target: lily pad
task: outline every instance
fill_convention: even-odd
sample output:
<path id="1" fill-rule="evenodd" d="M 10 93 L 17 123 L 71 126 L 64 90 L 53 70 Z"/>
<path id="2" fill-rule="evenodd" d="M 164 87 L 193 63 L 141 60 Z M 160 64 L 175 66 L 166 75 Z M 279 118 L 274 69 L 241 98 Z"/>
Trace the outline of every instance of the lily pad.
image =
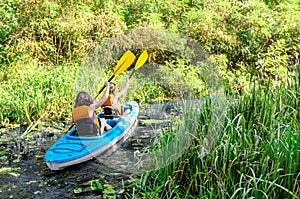
<path id="1" fill-rule="evenodd" d="M 13 162 L 15 163 L 19 163 L 21 161 L 18 159 L 14 159 Z"/>
<path id="2" fill-rule="evenodd" d="M 104 187 L 104 188 L 103 192 L 104 196 L 115 196 L 116 195 L 116 191 L 114 190 L 113 186 L 109 184 L 105 184 Z"/>
<path id="3" fill-rule="evenodd" d="M 77 194 L 79 194 L 83 192 L 82 189 L 83 188 L 77 188 L 79 189 L 74 189 L 74 193 Z"/>
<path id="4" fill-rule="evenodd" d="M 97 191 L 102 192 L 103 191 L 103 187 L 99 181 L 100 180 L 92 180 L 91 183 L 91 190 L 93 191 Z"/>
<path id="5" fill-rule="evenodd" d="M 13 172 L 19 169 L 18 168 L 14 168 L 4 167 L 2 168 L 0 168 L 0 175 L 4 175 L 7 174 L 11 175 L 15 177 L 19 177 L 20 174 L 16 172 Z"/>
<path id="6" fill-rule="evenodd" d="M 5 168 L 0 168 L 0 174 L 6 174 L 11 172 L 12 170 L 12 168 L 11 168 L 3 167 Z"/>

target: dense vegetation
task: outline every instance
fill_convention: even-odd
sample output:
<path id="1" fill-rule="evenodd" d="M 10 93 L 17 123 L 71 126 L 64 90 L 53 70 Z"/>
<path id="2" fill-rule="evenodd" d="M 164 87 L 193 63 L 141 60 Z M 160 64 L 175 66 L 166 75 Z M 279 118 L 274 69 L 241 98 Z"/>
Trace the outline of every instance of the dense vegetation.
<path id="1" fill-rule="evenodd" d="M 69 106 L 76 71 L 85 59 L 86 55 L 104 40 L 109 37 L 138 27 L 150 27 L 163 28 L 182 33 L 198 41 L 209 54 L 221 73 L 230 92 L 236 92 L 248 88 L 249 73 L 253 74 L 256 79 L 272 79 L 272 85 L 278 86 L 282 82 L 286 81 L 288 77 L 295 75 L 295 67 L 298 63 L 300 36 L 299 19 L 299 2 L 295 0 L 277 1 L 214 1 L 210 0 L 200 1 L 181 0 L 171 1 L 111 1 L 37 1 L 5 0 L 1 2 L 0 17 L 0 67 L 1 90 L 0 107 L 1 111 L 0 118 L 1 124 L 10 123 L 32 122 L 40 117 L 43 111 L 48 118 L 64 119 L 69 116 Z M 170 61 L 170 55 L 166 53 L 154 52 L 151 57 L 152 62 L 161 62 Z M 25 91 L 29 95 L 22 95 Z M 62 110 L 57 114 L 57 110 Z"/>
<path id="2" fill-rule="evenodd" d="M 0 127 L 11 124 L 32 123 L 40 118 L 66 120 L 70 117 L 70 105 L 74 92 L 74 86 L 79 68 L 83 65 L 88 55 L 98 46 L 112 36 L 141 27 L 158 28 L 181 33 L 197 41 L 207 52 L 222 76 L 228 100 L 227 113 L 222 133 L 217 135 L 217 143 L 205 157 L 197 157 L 197 146 L 201 145 L 202 139 L 195 140 L 190 150 L 177 161 L 164 169 L 149 174 L 136 186 L 142 195 L 149 197 L 177 197 L 230 198 L 247 198 L 251 197 L 262 198 L 299 198 L 300 127 L 299 98 L 300 6 L 299 0 L 251 0 L 247 1 L 213 0 L 194 1 L 190 0 L 156 1 L 145 0 L 119 1 L 109 0 L 105 1 L 83 0 L 62 1 L 34 0 L 1 0 L 0 8 Z M 203 91 L 205 84 L 198 81 L 199 75 L 195 68 L 189 66 L 179 57 L 162 49 L 147 49 L 150 53 L 149 63 L 160 63 L 175 71 L 192 86 L 197 97 L 203 97 L 209 93 Z M 165 75 L 164 81 L 170 81 L 169 88 L 138 75 L 131 85 L 136 91 L 129 96 L 142 102 L 174 98 L 176 85 L 171 75 Z M 203 111 L 209 108 L 209 103 L 193 115 L 202 125 L 196 125 L 197 136 L 201 137 L 209 123 Z M 106 80 L 119 57 L 114 57 L 107 74 L 99 79 Z M 116 81 L 122 82 L 127 75 L 121 76 Z"/>
<path id="3" fill-rule="evenodd" d="M 204 100 L 200 109 L 188 109 L 188 120 L 182 125 L 178 135 L 178 125 L 164 131 L 162 138 L 158 140 L 158 146 L 164 148 L 167 144 L 176 142 L 180 145 L 180 140 L 191 133 L 194 138 L 192 143 L 180 158 L 165 167 L 156 171 L 147 173 L 133 185 L 140 191 L 140 196 L 147 198 L 153 197 L 158 198 L 273 198 L 299 198 L 300 194 L 299 178 L 300 174 L 299 166 L 300 158 L 300 130 L 299 121 L 300 117 L 299 108 L 300 86 L 299 82 L 300 78 L 299 74 L 293 85 L 282 86 L 276 90 L 263 90 L 261 86 L 251 85 L 251 95 L 243 95 L 243 97 L 235 97 L 220 108 L 227 108 L 224 120 L 218 132 L 213 131 L 208 135 L 209 129 L 216 130 L 213 116 L 216 112 L 210 99 Z M 182 135 L 186 131 L 190 133 Z M 173 151 L 172 156 L 177 155 Z M 168 160 L 162 159 L 161 162 Z"/>

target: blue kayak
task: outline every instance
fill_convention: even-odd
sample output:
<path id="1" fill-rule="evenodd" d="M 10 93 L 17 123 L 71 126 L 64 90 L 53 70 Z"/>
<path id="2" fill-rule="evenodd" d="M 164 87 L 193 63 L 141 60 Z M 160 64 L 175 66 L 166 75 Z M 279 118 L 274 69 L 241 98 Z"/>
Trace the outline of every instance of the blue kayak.
<path id="1" fill-rule="evenodd" d="M 139 105 L 135 102 L 131 102 L 124 105 L 130 109 L 130 113 L 123 117 L 106 120 L 113 128 L 105 132 L 101 135 L 97 136 L 78 136 L 76 133 L 76 127 L 72 128 L 70 131 L 65 134 L 48 149 L 44 156 L 44 160 L 49 168 L 52 170 L 60 170 L 72 165 L 81 163 L 89 160 L 93 158 L 101 155 L 118 143 L 120 140 L 124 140 L 128 134 L 133 131 L 137 123 L 137 118 L 139 110 Z M 97 116 L 100 117 L 100 114 Z"/>

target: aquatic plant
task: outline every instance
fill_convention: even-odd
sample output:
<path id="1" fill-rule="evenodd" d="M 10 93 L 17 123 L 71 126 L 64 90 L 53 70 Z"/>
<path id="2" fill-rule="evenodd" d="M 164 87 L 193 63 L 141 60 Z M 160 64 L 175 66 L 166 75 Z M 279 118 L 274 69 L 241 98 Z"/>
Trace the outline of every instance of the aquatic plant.
<path id="1" fill-rule="evenodd" d="M 209 129 L 212 125 L 210 113 L 212 109 L 211 99 L 207 98 L 199 109 L 190 109 L 188 119 L 194 118 L 193 122 L 185 122 L 185 127 L 194 137 L 191 145 L 178 160 L 160 169 L 144 174 L 136 185 L 139 191 L 148 197 L 167 198 L 252 198 L 298 198 L 300 193 L 299 176 L 300 149 L 299 100 L 300 91 L 299 82 L 299 73 L 293 80 L 274 89 L 263 89 L 269 85 L 251 83 L 251 92 L 233 96 L 227 96 L 226 115 L 220 133 L 215 137 L 209 137 L 216 140 L 205 140 Z M 179 134 L 174 126 L 164 131 L 157 144 L 161 146 L 174 141 L 174 135 Z M 215 142 L 215 146 L 203 154 L 201 151 L 207 142 Z"/>

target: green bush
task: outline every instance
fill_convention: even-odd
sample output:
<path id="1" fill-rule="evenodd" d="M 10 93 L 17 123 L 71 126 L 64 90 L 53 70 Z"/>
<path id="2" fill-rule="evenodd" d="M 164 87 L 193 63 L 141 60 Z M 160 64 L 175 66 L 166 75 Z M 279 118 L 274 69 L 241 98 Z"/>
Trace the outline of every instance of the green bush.
<path id="1" fill-rule="evenodd" d="M 23 65 L 21 69 L 18 65 L 6 68 L 6 71 L 1 73 L 1 86 L 0 91 L 1 95 L 0 102 L 0 117 L 1 125 L 6 125 L 10 123 L 29 123 L 35 121 L 41 117 L 44 118 L 66 120 L 70 115 L 71 106 L 70 105 L 73 93 L 74 78 L 76 74 L 76 67 L 69 65 L 54 67 L 49 66 L 49 69 L 46 66 L 38 65 L 34 62 Z"/>
<path id="2" fill-rule="evenodd" d="M 294 75 L 294 69 L 299 61 L 300 43 L 300 32 L 299 26 L 300 14 L 298 1 L 294 0 L 276 1 L 231 1 L 227 0 L 217 1 L 210 0 L 200 1 L 181 0 L 169 1 L 151 1 L 147 0 L 121 1 L 84 1 L 80 0 L 72 1 L 35 1 L 5 0 L 0 2 L 0 57 L 1 73 L 5 79 L 8 74 L 9 67 L 20 68 L 26 71 L 23 65 L 35 63 L 46 70 L 50 65 L 54 68 L 72 64 L 80 66 L 89 52 L 109 37 L 128 30 L 140 27 L 154 27 L 165 28 L 182 33 L 198 41 L 207 51 L 218 68 L 225 81 L 228 93 L 251 91 L 248 86 L 249 81 L 271 80 L 270 86 L 278 86 Z M 186 80 L 186 83 L 191 85 L 194 93 L 200 96 L 205 93 L 200 74 L 187 64 L 172 60 L 171 55 L 158 49 L 149 49 L 152 53 L 152 61 L 166 65 L 164 71 L 173 70 Z M 142 97 L 144 91 L 148 97 L 140 101 L 150 101 L 159 95 L 166 99 L 176 97 L 177 90 L 181 86 L 171 79 L 164 79 L 169 82 L 167 90 L 161 83 L 146 82 L 134 98 Z M 10 79 L 19 78 L 13 74 L 9 75 Z"/>
<path id="3" fill-rule="evenodd" d="M 0 67 L 2 63 L 6 63 L 6 64 L 11 62 L 13 58 L 10 51 L 9 50 L 10 45 L 12 45 L 14 41 L 13 33 L 16 32 L 18 24 L 18 19 L 17 10 L 19 5 L 19 1 L 9 0 L 3 0 L 5 1 L 1 1 L 0 6 Z"/>
<path id="4" fill-rule="evenodd" d="M 216 65 L 226 70 L 223 73 L 233 73 L 235 78 L 228 79 L 231 87 L 245 87 L 239 80 L 244 78 L 250 73 L 259 78 L 263 78 L 267 80 L 270 77 L 276 81 L 284 82 L 286 75 L 291 75 L 297 62 L 300 49 L 299 43 L 300 39 L 299 35 L 299 17 L 294 17 L 300 14 L 296 1 L 285 1 L 271 6 L 261 1 L 205 1 L 203 9 L 192 9 L 183 14 L 182 26 L 182 30 L 186 34 L 198 40 L 205 48 L 217 63 L 224 63 L 224 61 L 217 59 L 226 57 L 225 62 L 222 66 Z"/>
<path id="5" fill-rule="evenodd" d="M 38 59 L 39 61 L 55 65 L 63 63 L 67 61 L 77 62 L 82 60 L 91 49 L 95 48 L 101 39 L 124 31 L 124 25 L 118 16 L 112 13 L 108 14 L 100 10 L 96 11 L 91 11 L 91 2 L 80 1 L 76 1 L 72 3 L 54 2 L 50 1 L 32 2 L 30 0 L 19 3 L 17 9 L 13 11 L 13 22 L 17 23 L 17 28 L 13 29 L 9 32 L 7 30 L 4 36 L 8 43 L 14 44 L 10 46 L 6 46 L 6 52 L 11 54 L 11 58 L 15 59 L 20 57 L 26 59 Z M 2 13 L 2 18 L 5 20 L 6 13 Z M 3 30 L 9 23 L 1 28 Z"/>

